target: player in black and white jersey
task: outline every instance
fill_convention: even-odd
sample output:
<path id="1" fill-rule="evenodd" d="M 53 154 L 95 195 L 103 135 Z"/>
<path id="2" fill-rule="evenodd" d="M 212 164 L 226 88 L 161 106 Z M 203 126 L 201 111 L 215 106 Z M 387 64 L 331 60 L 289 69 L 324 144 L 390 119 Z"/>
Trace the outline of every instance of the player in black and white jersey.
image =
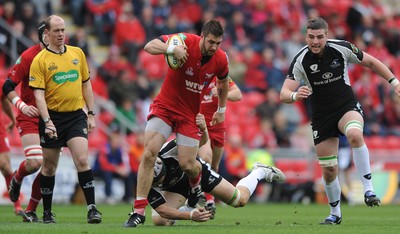
<path id="1" fill-rule="evenodd" d="M 312 118 L 311 122 L 315 148 L 323 173 L 323 178 L 326 192 L 330 206 L 330 215 L 320 224 L 340 224 L 342 219 L 340 204 L 340 187 L 338 179 L 338 167 L 337 162 L 339 135 L 344 134 L 347 138 L 352 148 L 355 166 L 360 177 L 364 188 L 364 201 L 369 206 L 380 206 L 380 200 L 374 192 L 372 184 L 368 149 L 364 142 L 363 133 L 364 122 L 361 107 L 353 94 L 348 73 L 348 67 L 350 63 L 359 64 L 369 68 L 389 82 L 393 86 L 395 94 L 400 97 L 400 82 L 384 64 L 372 56 L 362 51 L 352 44 L 346 41 L 328 39 L 328 25 L 324 19 L 320 18 L 309 19 L 307 24 L 306 37 L 307 46 L 301 49 L 294 58 L 290 66 L 287 77 L 283 85 L 280 96 L 281 100 L 286 103 L 292 103 L 298 100 L 309 98 L 312 110 Z"/>
<path id="2" fill-rule="evenodd" d="M 175 220 L 192 220 L 198 222 L 204 222 L 209 220 L 213 214 L 201 207 L 195 208 L 184 207 L 185 202 L 190 193 L 189 177 L 185 174 L 179 165 L 177 154 L 178 150 L 176 140 L 172 140 L 163 145 L 160 151 L 154 166 L 154 175 L 152 187 L 147 198 L 154 211 L 152 217 L 155 225 L 164 226 L 168 226 L 174 224 Z M 202 176 L 201 181 L 202 190 L 213 195 L 224 203 L 234 207 L 241 207 L 245 206 L 260 180 L 264 179 L 268 182 L 285 180 L 285 175 L 277 168 L 266 165 L 256 162 L 253 166 L 252 172 L 241 180 L 234 186 L 212 170 L 210 165 L 197 157 L 196 166 L 200 167 Z M 197 123 L 202 122 L 199 127 L 203 132 L 202 138 L 200 144 L 204 144 L 208 138 L 204 117 L 203 115 L 199 114 Z M 139 223 L 143 224 L 145 220 L 144 216 L 140 217 L 142 222 L 137 223 L 135 218 L 131 216 L 124 225 L 126 227 L 136 227 Z"/>

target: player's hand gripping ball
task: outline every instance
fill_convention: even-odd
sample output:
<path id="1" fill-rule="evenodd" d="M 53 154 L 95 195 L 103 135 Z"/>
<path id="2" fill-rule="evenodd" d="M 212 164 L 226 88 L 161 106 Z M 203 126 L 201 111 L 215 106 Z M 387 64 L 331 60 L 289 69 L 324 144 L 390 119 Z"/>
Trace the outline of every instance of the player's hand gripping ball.
<path id="1" fill-rule="evenodd" d="M 179 60 L 175 58 L 173 54 L 165 54 L 165 59 L 167 64 L 171 69 L 175 70 L 179 68 L 183 65 L 182 61 Z M 181 37 L 176 34 L 177 35 L 173 35 L 167 40 L 166 44 L 168 44 L 168 46 L 172 45 L 176 46 L 185 45 L 184 41 Z"/>

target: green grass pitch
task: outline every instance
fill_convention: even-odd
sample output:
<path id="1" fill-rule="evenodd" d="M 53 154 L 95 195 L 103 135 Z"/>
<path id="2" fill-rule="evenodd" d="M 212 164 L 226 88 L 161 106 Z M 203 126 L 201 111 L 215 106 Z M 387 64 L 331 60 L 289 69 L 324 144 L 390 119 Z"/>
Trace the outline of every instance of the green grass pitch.
<path id="1" fill-rule="evenodd" d="M 56 215 L 57 223 L 47 225 L 40 223 L 23 223 L 20 217 L 14 215 L 12 206 L 0 206 L 0 233 L 21 233 L 25 234 L 32 233 L 52 233 L 56 234 L 73 233 L 92 234 L 106 233 L 111 234 L 118 233 L 177 234 L 195 234 L 199 233 L 210 234 L 214 233 L 223 234 L 242 234 L 265 233 L 327 234 L 332 233 L 336 234 L 347 233 L 351 234 L 360 233 L 365 234 L 369 233 L 374 234 L 381 233 L 388 234 L 400 232 L 400 205 L 387 205 L 371 208 L 364 205 L 350 206 L 343 204 L 342 208 L 343 220 L 341 225 L 325 226 L 317 224 L 329 214 L 329 206 L 313 204 L 308 205 L 284 203 L 267 203 L 259 204 L 251 203 L 243 208 L 234 208 L 226 206 L 218 205 L 216 219 L 203 223 L 197 223 L 189 221 L 178 221 L 173 227 L 157 227 L 152 225 L 150 208 L 146 210 L 147 216 L 146 224 L 133 229 L 122 227 L 131 209 L 131 205 L 127 204 L 113 205 L 98 205 L 99 210 L 103 213 L 103 223 L 95 225 L 86 224 L 86 207 L 73 205 L 54 205 L 53 210 Z M 41 212 L 41 205 L 38 210 Z"/>

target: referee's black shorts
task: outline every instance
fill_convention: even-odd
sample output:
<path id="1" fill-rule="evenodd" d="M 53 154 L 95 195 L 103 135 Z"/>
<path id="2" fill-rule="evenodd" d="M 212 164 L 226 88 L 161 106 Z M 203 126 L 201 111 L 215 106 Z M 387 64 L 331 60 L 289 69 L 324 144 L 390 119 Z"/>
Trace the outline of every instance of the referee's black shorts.
<path id="1" fill-rule="evenodd" d="M 87 114 L 81 109 L 71 112 L 55 112 L 49 110 L 49 114 L 52 121 L 56 128 L 58 137 L 57 139 L 51 139 L 45 132 L 45 125 L 41 117 L 39 123 L 39 128 L 40 142 L 41 146 L 47 148 L 55 148 L 66 147 L 67 141 L 75 137 L 83 137 L 87 139 L 88 137 Z"/>

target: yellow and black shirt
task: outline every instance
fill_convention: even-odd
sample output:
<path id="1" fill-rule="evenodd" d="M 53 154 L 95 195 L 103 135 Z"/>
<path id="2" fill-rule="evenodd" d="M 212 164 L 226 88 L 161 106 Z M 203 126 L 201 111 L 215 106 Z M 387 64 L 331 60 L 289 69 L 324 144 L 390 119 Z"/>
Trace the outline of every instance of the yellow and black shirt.
<path id="1" fill-rule="evenodd" d="M 41 89 L 45 90 L 45 99 L 49 110 L 57 112 L 70 112 L 75 111 L 84 107 L 84 99 L 82 93 L 82 83 L 90 80 L 89 71 L 85 55 L 79 47 L 65 45 L 65 53 L 56 53 L 47 49 L 41 51 L 34 59 L 31 65 L 30 69 L 29 86 L 34 89 Z"/>

